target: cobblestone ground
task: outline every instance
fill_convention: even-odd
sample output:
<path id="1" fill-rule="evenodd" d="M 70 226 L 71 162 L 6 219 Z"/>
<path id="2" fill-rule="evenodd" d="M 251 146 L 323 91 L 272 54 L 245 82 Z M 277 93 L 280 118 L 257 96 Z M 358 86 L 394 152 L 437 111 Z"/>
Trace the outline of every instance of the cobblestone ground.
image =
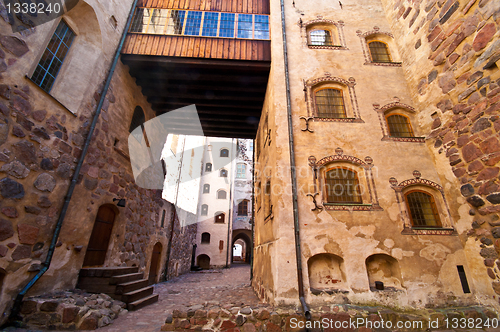
<path id="1" fill-rule="evenodd" d="M 259 300 L 250 286 L 250 266 L 246 264 L 234 264 L 230 269 L 202 272 L 192 272 L 178 277 L 167 282 L 156 284 L 154 293 L 159 295 L 159 301 L 136 311 L 130 312 L 116 319 L 111 325 L 98 329 L 99 332 L 144 332 L 159 331 L 167 316 L 167 312 L 171 312 L 173 308 L 183 307 L 187 308 L 193 305 L 202 304 L 209 301 L 214 304 L 237 306 L 248 305 L 255 306 L 259 304 Z"/>

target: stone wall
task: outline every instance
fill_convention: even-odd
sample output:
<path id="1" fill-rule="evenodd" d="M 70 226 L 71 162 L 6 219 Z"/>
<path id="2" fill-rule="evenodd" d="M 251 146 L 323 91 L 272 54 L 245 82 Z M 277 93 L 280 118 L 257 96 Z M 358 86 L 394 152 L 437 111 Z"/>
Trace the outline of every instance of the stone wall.
<path id="1" fill-rule="evenodd" d="M 70 50 L 50 94 L 43 91 L 25 76 L 37 62 L 59 20 L 33 28 L 22 35 L 11 33 L 5 8 L 1 7 L 0 36 L 0 144 L 0 270 L 5 275 L 1 283 L 0 311 L 4 313 L 0 323 L 6 318 L 13 299 L 24 285 L 41 269 L 75 168 L 80 158 L 93 116 L 100 98 L 106 77 L 130 8 L 131 1 L 102 5 L 96 0 L 82 1 L 62 19 L 81 34 L 75 38 L 75 47 L 83 40 L 102 40 L 96 52 L 99 56 L 92 61 L 83 53 Z M 50 268 L 27 295 L 35 295 L 57 290 L 71 289 L 75 287 L 99 207 L 105 205 L 111 206 L 116 214 L 104 266 L 136 266 L 148 277 L 153 247 L 158 241 L 162 246 L 159 271 L 164 271 L 169 236 L 168 230 L 170 219 L 161 228 L 161 217 L 164 210 L 169 217 L 174 206 L 161 198 L 161 190 L 147 190 L 137 186 L 132 172 L 127 144 L 133 111 L 138 106 L 144 109 L 146 121 L 156 116 L 125 66 L 119 62 L 107 94 L 64 221 Z M 179 263 L 178 274 L 189 270 L 194 229 L 190 227 L 181 233 L 176 225 L 172 253 Z M 125 198 L 126 207 L 117 207 L 114 198 Z M 71 70 L 81 73 L 80 80 L 75 80 Z M 63 97 L 71 98 L 71 102 L 62 104 Z M 80 17 L 86 17 L 89 22 L 80 22 Z M 77 99 L 70 97 L 73 92 L 79 94 Z"/>
<path id="2" fill-rule="evenodd" d="M 331 304 L 311 309 L 311 321 L 306 321 L 302 312 L 286 308 L 276 308 L 266 305 L 233 307 L 229 305 L 222 306 L 207 303 L 203 305 L 197 305 L 187 308 L 175 309 L 167 315 L 165 323 L 162 327 L 161 331 L 200 331 L 257 332 L 276 332 L 281 331 L 292 332 L 307 331 L 324 332 L 342 331 L 363 332 L 396 330 L 401 331 L 413 331 L 448 330 L 452 325 L 453 319 L 480 322 L 477 326 L 482 328 L 484 323 L 498 325 L 497 315 L 491 308 L 483 307 L 477 307 L 399 312 L 375 307 Z"/>
<path id="3" fill-rule="evenodd" d="M 494 0 L 446 1 L 441 0 L 407 1 L 382 1 L 401 53 L 406 78 L 410 85 L 414 100 L 420 113 L 419 120 L 427 136 L 427 142 L 435 157 L 437 164 L 447 173 L 450 168 L 456 178 L 456 187 L 460 186 L 461 193 L 471 207 L 469 213 L 473 218 L 467 233 L 469 243 L 475 242 L 481 245 L 475 248 L 482 256 L 496 294 L 500 294 L 499 268 L 496 264 L 500 247 L 499 233 L 500 191 L 499 171 L 500 151 L 499 133 L 500 129 L 500 72 L 499 68 L 500 52 L 500 3 Z"/>

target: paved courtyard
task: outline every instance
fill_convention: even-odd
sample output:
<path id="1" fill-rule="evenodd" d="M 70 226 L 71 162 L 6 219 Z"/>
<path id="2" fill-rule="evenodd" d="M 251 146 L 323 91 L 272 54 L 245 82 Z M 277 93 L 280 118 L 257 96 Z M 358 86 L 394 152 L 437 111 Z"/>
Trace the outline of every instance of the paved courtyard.
<path id="1" fill-rule="evenodd" d="M 168 313 L 174 308 L 187 307 L 211 301 L 211 304 L 232 307 L 245 305 L 256 306 L 260 303 L 250 286 L 250 266 L 246 264 L 234 264 L 230 269 L 204 272 L 194 272 L 188 273 L 166 282 L 155 285 L 155 293 L 159 295 L 159 301 L 151 305 L 117 318 L 111 325 L 99 329 L 96 331 L 107 332 L 158 331 L 165 322 Z"/>

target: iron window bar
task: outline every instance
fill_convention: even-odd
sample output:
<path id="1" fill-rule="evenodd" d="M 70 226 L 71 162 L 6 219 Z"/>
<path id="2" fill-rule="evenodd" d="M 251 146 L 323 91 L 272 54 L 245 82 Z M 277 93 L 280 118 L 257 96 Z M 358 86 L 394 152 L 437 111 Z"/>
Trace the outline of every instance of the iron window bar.
<path id="1" fill-rule="evenodd" d="M 368 43 L 372 60 L 373 62 L 380 63 L 390 63 L 392 62 L 388 48 L 388 47 L 385 43 L 378 41 L 373 41 Z"/>

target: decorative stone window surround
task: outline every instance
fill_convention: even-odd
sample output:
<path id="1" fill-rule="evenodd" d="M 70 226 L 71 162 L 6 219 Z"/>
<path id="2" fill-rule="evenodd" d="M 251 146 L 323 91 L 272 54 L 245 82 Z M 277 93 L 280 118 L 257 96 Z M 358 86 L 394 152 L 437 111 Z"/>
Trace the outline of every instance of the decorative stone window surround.
<path id="1" fill-rule="evenodd" d="M 338 77 L 330 76 L 332 75 L 326 71 L 325 76 L 310 80 L 304 81 L 304 87 L 308 117 L 313 118 L 313 121 L 328 122 L 347 122 L 364 123 L 360 116 L 358 103 L 354 87 L 356 83 L 354 78 L 352 76 L 347 80 Z M 344 101 L 344 105 L 347 117 L 345 118 L 321 118 L 317 117 L 317 110 L 315 98 L 315 93 L 318 88 L 323 87 L 328 87 L 329 84 L 334 84 L 336 89 L 340 85 L 342 89 Z"/>
<path id="2" fill-rule="evenodd" d="M 413 173 L 414 178 L 403 181 L 399 184 L 396 178 L 392 177 L 389 180 L 390 186 L 395 192 L 398 205 L 400 210 L 400 214 L 403 220 L 404 228 L 401 234 L 410 235 L 456 235 L 458 234 L 451 222 L 452 218 L 451 215 L 442 186 L 430 180 L 421 178 L 421 173 L 416 170 Z M 405 193 L 414 189 L 419 189 L 433 196 L 439 214 L 442 227 L 416 227 L 412 225 L 405 199 Z M 438 191 L 441 195 L 436 195 Z"/>
<path id="3" fill-rule="evenodd" d="M 379 104 L 373 104 L 373 108 L 378 114 L 379 120 L 382 130 L 383 136 L 381 140 L 384 141 L 410 142 L 423 143 L 425 142 L 425 137 L 394 137 L 390 136 L 390 134 L 386 119 L 386 114 L 396 108 L 401 109 L 407 113 L 414 115 L 416 112 L 414 108 L 406 104 L 399 102 L 399 99 L 393 102 L 385 105 L 381 107 Z M 413 124 L 410 116 L 410 124 L 414 130 Z M 406 116 L 408 114 L 403 114 Z"/>
<path id="4" fill-rule="evenodd" d="M 336 154 L 325 157 L 317 161 L 313 155 L 308 158 L 308 163 L 313 171 L 314 195 L 309 194 L 313 199 L 317 196 L 320 196 L 314 200 L 322 202 L 322 206 L 315 204 L 314 210 L 323 208 L 328 211 L 380 211 L 384 210 L 380 207 L 372 170 L 373 166 L 373 160 L 370 156 L 365 157 L 365 161 L 353 156 L 343 154 L 343 151 L 340 147 L 335 150 Z M 334 164 L 339 164 L 339 166 L 347 164 L 354 165 L 353 169 L 357 172 L 360 183 L 366 185 L 367 192 L 361 195 L 364 202 L 368 201 L 369 203 L 354 204 L 332 203 L 328 203 L 324 191 L 325 185 L 324 172 L 328 166 L 337 166 Z M 366 176 L 362 179 L 362 173 Z"/>
<path id="5" fill-rule="evenodd" d="M 380 31 L 380 28 L 374 26 L 373 30 L 369 31 L 363 33 L 361 30 L 357 30 L 356 33 L 360 38 L 362 46 L 363 53 L 365 58 L 365 62 L 364 65 L 384 66 L 395 67 L 401 67 L 401 62 L 373 62 L 371 56 L 368 44 L 367 38 L 368 38 L 374 35 L 385 35 L 393 39 L 395 38 L 392 33 L 388 32 Z M 394 61 L 395 50 L 392 44 L 388 44 L 390 55 Z"/>
<path id="6" fill-rule="evenodd" d="M 311 49 L 321 49 L 344 50 L 349 50 L 346 46 L 344 34 L 343 29 L 344 25 L 343 21 L 336 21 L 324 19 L 319 15 L 317 19 L 305 22 L 299 21 L 299 25 L 302 33 L 304 46 Z M 314 30 L 314 26 L 320 26 L 325 28 L 330 31 L 333 39 L 338 39 L 339 45 L 309 45 L 310 38 L 309 33 L 310 31 Z M 333 26 L 335 29 L 328 29 L 327 26 Z"/>

